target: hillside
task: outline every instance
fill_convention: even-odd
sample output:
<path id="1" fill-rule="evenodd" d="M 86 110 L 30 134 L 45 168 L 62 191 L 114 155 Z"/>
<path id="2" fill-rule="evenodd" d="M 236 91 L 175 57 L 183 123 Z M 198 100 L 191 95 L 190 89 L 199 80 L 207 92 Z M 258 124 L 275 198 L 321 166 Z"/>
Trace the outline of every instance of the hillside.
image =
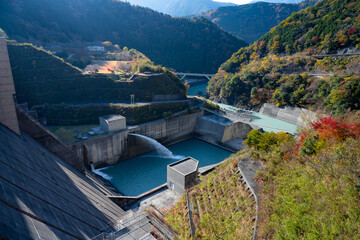
<path id="1" fill-rule="evenodd" d="M 169 15 L 178 17 L 198 14 L 214 9 L 216 9 L 222 6 L 233 6 L 236 4 L 217 2 L 210 0 L 199 0 L 195 1 L 191 0 L 126 0 L 134 5 L 140 5 L 138 6 L 148 7 L 152 9 Z"/>
<path id="2" fill-rule="evenodd" d="M 191 204 L 192 217 L 195 228 L 195 237 L 190 237 L 190 230 L 187 201 L 184 195 L 174 208 L 167 212 L 164 219 L 182 239 L 194 239 L 198 240 L 205 239 L 251 239 L 253 233 L 254 219 L 256 215 L 256 207 L 254 203 L 254 199 L 250 192 L 243 183 L 243 179 L 238 169 L 237 164 L 241 157 L 235 157 L 229 159 L 207 175 L 201 177 L 201 181 L 199 184 L 188 191 L 189 201 Z"/>
<path id="3" fill-rule="evenodd" d="M 246 141 L 248 146 L 247 151 L 254 160 L 262 161 L 263 165 L 256 177 L 261 189 L 258 194 L 259 200 L 259 217 L 257 233 L 257 239 L 359 239 L 360 235 L 360 197 L 359 193 L 360 187 L 360 158 L 358 149 L 360 145 L 360 131 L 359 118 L 347 113 L 344 120 L 335 119 L 328 117 L 322 118 L 307 128 L 301 130 L 298 138 L 294 138 L 284 133 L 262 133 L 256 129 L 250 132 Z"/>
<path id="4" fill-rule="evenodd" d="M 245 42 L 219 29 L 216 25 L 205 19 L 188 19 L 176 18 L 156 12 L 147 8 L 132 6 L 128 3 L 116 1 L 90 0 L 60 0 L 56 1 L 40 0 L 10 0 L 0 2 L 0 27 L 6 32 L 10 39 L 14 39 L 21 42 L 31 42 L 40 45 L 54 45 L 58 42 L 64 43 L 109 41 L 120 46 L 137 49 L 158 64 L 173 68 L 179 71 L 194 72 L 215 72 L 220 64 L 230 57 L 232 53 L 241 47 L 246 46 Z"/>
<path id="5" fill-rule="evenodd" d="M 353 52 L 359 51 L 360 45 L 360 1 L 324 0 L 316 5 L 305 9 L 293 14 L 249 47 L 242 48 L 221 66 L 221 71 L 209 82 L 208 93 L 212 99 L 226 102 L 248 108 L 256 108 L 265 102 L 272 102 L 278 105 L 292 105 L 325 110 L 338 114 L 348 110 L 360 109 L 359 97 L 360 83 L 359 79 L 360 59 L 359 55 L 348 56 L 344 55 L 319 57 L 312 56 L 318 54 L 339 53 L 349 49 Z"/>
<path id="6" fill-rule="evenodd" d="M 43 50 L 36 48 L 29 44 L 8 44 L 8 48 L 15 86 L 17 99 L 19 103 L 27 102 L 30 106 L 44 103 L 55 104 L 83 101 L 98 100 L 109 101 L 124 100 L 128 101 L 131 94 L 135 94 L 135 101 L 151 101 L 153 96 L 157 94 L 179 94 L 185 96 L 186 89 L 182 82 L 174 75 L 165 69 L 161 68 L 157 69 L 160 74 L 152 76 L 136 76 L 130 82 L 125 79 L 121 79 L 119 75 L 111 74 L 84 74 L 78 69 L 65 62 L 61 59 Z"/>
<path id="7" fill-rule="evenodd" d="M 188 197 L 191 208 L 189 214 L 189 208 L 185 194 L 173 208 L 162 216 L 162 220 L 176 232 L 183 239 L 251 239 L 254 230 L 253 225 L 257 224 L 255 229 L 256 239 L 360 239 L 360 224 L 358 220 L 360 216 L 360 155 L 358 149 L 360 145 L 360 132 L 359 115 L 353 114 L 346 114 L 343 120 L 326 117 L 322 118 L 299 131 L 299 138 L 285 133 L 263 132 L 256 130 L 252 130 L 245 141 L 246 149 L 234 155 L 207 175 L 200 177 L 200 183 L 188 190 Z M 258 185 L 255 189 L 258 201 L 258 208 L 256 212 L 254 200 L 249 194 L 249 190 L 243 186 L 243 181 L 238 170 L 238 163 L 246 158 L 261 164 L 261 168 L 256 172 L 255 179 Z M 194 237 L 190 237 L 190 213 L 195 231 Z M 246 171 L 247 164 L 243 164 L 242 172 Z M 254 222 L 256 213 L 259 220 Z"/>
<path id="8" fill-rule="evenodd" d="M 261 1 L 261 2 L 230 7 L 223 7 L 201 14 L 203 16 L 219 26 L 223 29 L 248 42 L 251 43 L 257 40 L 271 29 L 277 25 L 283 20 L 290 16 L 291 14 L 309 6 L 313 5 L 318 1 L 309 0 L 298 4 L 276 3 L 269 3 Z"/>

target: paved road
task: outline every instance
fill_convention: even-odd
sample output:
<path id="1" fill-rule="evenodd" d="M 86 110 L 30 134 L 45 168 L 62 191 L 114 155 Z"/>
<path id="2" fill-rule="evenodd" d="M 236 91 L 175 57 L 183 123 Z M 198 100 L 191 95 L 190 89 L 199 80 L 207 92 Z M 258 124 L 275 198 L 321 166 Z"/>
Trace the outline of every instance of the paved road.
<path id="1" fill-rule="evenodd" d="M 84 101 L 80 101 L 67 103 L 69 105 L 90 105 L 88 104 L 97 105 L 109 105 L 111 102 L 113 105 L 126 106 L 131 106 L 131 102 L 129 101 L 125 101 L 113 100 L 115 101 L 107 100 L 88 100 Z M 136 106 L 140 106 L 149 104 L 168 103 L 191 102 L 189 101 L 195 100 L 192 98 L 186 98 L 188 99 L 179 100 L 159 101 L 138 102 L 134 102 Z"/>

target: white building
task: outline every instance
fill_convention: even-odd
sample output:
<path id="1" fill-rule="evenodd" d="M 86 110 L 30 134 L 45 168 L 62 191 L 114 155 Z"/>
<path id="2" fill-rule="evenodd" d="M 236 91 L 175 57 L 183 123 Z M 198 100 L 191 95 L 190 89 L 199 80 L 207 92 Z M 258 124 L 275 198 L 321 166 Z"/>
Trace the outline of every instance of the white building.
<path id="1" fill-rule="evenodd" d="M 88 46 L 88 50 L 92 52 L 104 52 L 105 50 L 106 49 L 102 46 Z"/>
<path id="2" fill-rule="evenodd" d="M 118 131 L 126 128 L 126 119 L 124 116 L 118 115 L 104 115 L 106 116 L 99 117 L 100 125 L 101 130 L 105 132 L 109 132 Z"/>

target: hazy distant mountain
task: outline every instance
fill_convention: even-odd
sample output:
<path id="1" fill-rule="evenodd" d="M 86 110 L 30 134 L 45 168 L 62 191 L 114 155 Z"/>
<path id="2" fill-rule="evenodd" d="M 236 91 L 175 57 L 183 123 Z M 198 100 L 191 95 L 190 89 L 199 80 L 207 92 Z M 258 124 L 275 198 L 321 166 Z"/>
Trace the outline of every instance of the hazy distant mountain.
<path id="1" fill-rule="evenodd" d="M 215 9 L 222 6 L 235 6 L 235 4 L 229 3 L 216 2 L 211 0 L 124 0 L 134 5 L 137 5 L 151 8 L 151 9 L 174 16 L 184 16 L 193 15 L 205 12 L 211 10 Z"/>
<path id="2" fill-rule="evenodd" d="M 228 7 L 221 7 L 215 10 L 209 11 L 200 15 L 213 22 L 223 29 L 250 43 L 254 42 L 271 29 L 277 25 L 283 20 L 290 16 L 291 14 L 309 6 L 314 5 L 321 0 L 306 0 L 298 4 L 274 3 L 260 2 Z"/>
<path id="3" fill-rule="evenodd" d="M 261 2 L 276 3 L 289 3 L 287 4 L 295 3 L 299 3 L 303 0 L 254 0 L 249 3 Z"/>
<path id="4" fill-rule="evenodd" d="M 75 41 L 85 42 L 106 41 L 136 49 L 143 53 L 156 63 L 168 67 L 174 68 L 179 71 L 200 72 L 216 72 L 220 64 L 230 57 L 233 52 L 242 47 L 247 45 L 247 43 L 222 30 L 217 26 L 204 18 L 194 19 L 176 18 L 156 12 L 148 8 L 133 6 L 128 3 L 101 0 L 7 0 L 0 0 L 0 27 L 5 31 L 9 38 L 24 42 L 30 42 L 38 44 L 46 44 L 59 42 L 64 43 L 71 43 Z"/>

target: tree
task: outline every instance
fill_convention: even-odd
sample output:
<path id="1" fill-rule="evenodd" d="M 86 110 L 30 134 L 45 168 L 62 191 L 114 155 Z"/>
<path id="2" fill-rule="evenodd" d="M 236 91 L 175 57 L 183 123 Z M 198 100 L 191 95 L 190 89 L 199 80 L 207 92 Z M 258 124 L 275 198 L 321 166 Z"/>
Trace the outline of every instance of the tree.
<path id="1" fill-rule="evenodd" d="M 101 43 L 105 46 L 104 47 L 112 48 L 113 46 L 113 44 L 109 41 L 105 41 Z"/>
<path id="2" fill-rule="evenodd" d="M 342 29 L 341 32 L 340 30 L 336 36 L 336 41 L 338 46 L 341 47 L 345 47 L 347 46 L 349 41 L 348 37 Z"/>
<path id="3" fill-rule="evenodd" d="M 271 49 L 274 54 L 278 54 L 281 53 L 283 48 L 281 43 L 279 42 L 281 41 L 275 41 L 272 46 Z"/>
<path id="4" fill-rule="evenodd" d="M 323 49 L 325 49 L 326 53 L 331 53 L 333 51 L 334 47 L 334 43 L 330 35 L 328 34 L 327 34 L 324 39 L 323 44 Z"/>

